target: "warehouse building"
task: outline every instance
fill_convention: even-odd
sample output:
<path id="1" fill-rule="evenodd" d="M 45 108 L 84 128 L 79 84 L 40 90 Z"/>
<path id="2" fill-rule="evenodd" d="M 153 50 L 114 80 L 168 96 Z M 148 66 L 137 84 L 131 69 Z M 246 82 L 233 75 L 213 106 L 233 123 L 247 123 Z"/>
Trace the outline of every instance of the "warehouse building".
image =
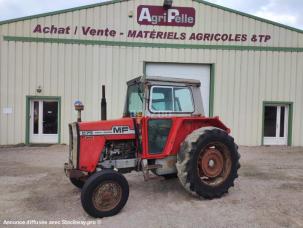
<path id="1" fill-rule="evenodd" d="M 302 119 L 303 107 L 303 31 L 200 0 L 174 0 L 171 6 L 170 1 L 156 0 L 125 0 L 107 2 L 16 19 L 0 22 L 0 83 L 1 87 L 0 108 L 0 145 L 27 143 L 68 143 L 68 123 L 76 120 L 76 113 L 73 107 L 74 100 L 81 100 L 85 106 L 83 120 L 100 120 L 101 84 L 107 85 L 108 118 L 118 118 L 122 116 L 126 91 L 126 81 L 142 75 L 190 78 L 200 80 L 205 112 L 206 116 L 218 116 L 230 127 L 237 142 L 242 145 L 284 145 L 303 146 L 303 123 Z"/>

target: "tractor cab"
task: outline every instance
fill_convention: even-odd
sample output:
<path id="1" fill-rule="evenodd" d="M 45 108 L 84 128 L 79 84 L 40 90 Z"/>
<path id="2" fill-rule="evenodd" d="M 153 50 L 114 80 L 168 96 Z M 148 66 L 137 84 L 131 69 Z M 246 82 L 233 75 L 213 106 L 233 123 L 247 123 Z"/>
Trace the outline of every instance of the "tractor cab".
<path id="1" fill-rule="evenodd" d="M 200 89 L 200 81 L 196 80 L 161 77 L 146 77 L 142 76 L 134 79 L 127 82 L 128 87 L 124 112 L 124 117 L 136 117 L 147 116 L 151 117 L 156 116 L 203 116 L 204 114 Z"/>

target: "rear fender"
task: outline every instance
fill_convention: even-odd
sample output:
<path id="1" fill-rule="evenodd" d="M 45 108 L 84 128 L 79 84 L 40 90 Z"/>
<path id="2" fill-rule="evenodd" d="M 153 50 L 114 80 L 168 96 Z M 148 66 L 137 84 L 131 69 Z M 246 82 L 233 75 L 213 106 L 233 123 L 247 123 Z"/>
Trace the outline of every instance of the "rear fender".
<path id="1" fill-rule="evenodd" d="M 202 128 L 208 128 L 208 127 L 220 129 L 230 134 L 230 129 L 221 122 L 218 117 L 211 118 L 203 117 L 154 117 L 152 118 L 148 117 L 143 119 L 143 125 L 144 130 L 143 135 L 143 154 L 142 159 L 162 159 L 168 156 L 177 155 L 181 144 L 187 136 L 197 129 Z M 149 154 L 148 141 L 148 119 L 169 119 L 173 120 L 171 129 L 167 139 L 166 144 L 162 152 L 158 154 Z"/>
<path id="2" fill-rule="evenodd" d="M 210 118 L 201 117 L 201 118 L 184 119 L 181 121 L 177 121 L 177 123 L 172 130 L 168 140 L 167 147 L 165 152 L 170 154 L 171 155 L 176 155 L 178 152 L 180 148 L 181 143 L 184 141 L 187 136 L 193 132 L 198 129 L 206 129 L 204 130 L 212 129 L 216 128 L 226 132 L 229 134 L 230 133 L 230 129 L 221 122 L 218 117 Z"/>

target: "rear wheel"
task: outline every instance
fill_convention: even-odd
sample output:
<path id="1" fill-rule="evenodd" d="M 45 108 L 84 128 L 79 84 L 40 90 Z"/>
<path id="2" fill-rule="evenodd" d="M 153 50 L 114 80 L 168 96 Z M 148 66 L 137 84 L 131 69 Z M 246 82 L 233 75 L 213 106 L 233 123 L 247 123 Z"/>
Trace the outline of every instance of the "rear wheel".
<path id="1" fill-rule="evenodd" d="M 92 175 L 86 182 L 82 190 L 81 195 L 81 199 L 82 205 L 84 209 L 87 213 L 93 217 L 105 217 L 112 216 L 118 213 L 125 205 L 128 199 L 129 193 L 129 188 L 128 183 L 124 176 L 117 172 L 112 170 L 103 170 Z"/>
<path id="2" fill-rule="evenodd" d="M 181 146 L 177 161 L 178 176 L 181 183 L 185 189 L 192 193 L 195 193 L 205 198 L 215 198 L 220 197 L 225 193 L 227 193 L 229 188 L 234 185 L 234 181 L 238 176 L 237 171 L 240 167 L 239 160 L 240 156 L 237 150 L 238 146 L 234 143 L 234 139 L 226 133 L 226 132 L 216 128 L 210 128 L 204 129 L 202 128 L 195 131 L 187 137 Z"/>

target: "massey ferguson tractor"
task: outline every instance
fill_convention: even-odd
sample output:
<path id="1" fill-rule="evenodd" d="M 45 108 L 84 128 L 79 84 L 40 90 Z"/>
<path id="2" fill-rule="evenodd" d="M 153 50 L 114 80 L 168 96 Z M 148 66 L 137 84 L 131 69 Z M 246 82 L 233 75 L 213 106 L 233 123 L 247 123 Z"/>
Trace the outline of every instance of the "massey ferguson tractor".
<path id="1" fill-rule="evenodd" d="M 115 120 L 104 120 L 92 122 L 76 122 L 69 125 L 70 142 L 69 147 L 69 159 L 64 168 L 66 174 L 74 185 L 82 189 L 81 194 L 81 201 L 84 209 L 91 217 L 104 217 L 116 215 L 127 202 L 129 194 L 129 185 L 123 174 L 133 171 L 142 171 L 144 180 L 148 180 L 158 176 L 165 178 L 176 176 L 185 190 L 194 195 L 209 199 L 218 198 L 227 193 L 238 176 L 237 171 L 240 166 L 238 148 L 230 134 L 230 129 L 221 122 L 218 117 L 211 118 L 205 117 L 203 107 L 200 89 L 200 81 L 194 80 L 158 77 L 140 77 L 127 82 L 128 87 L 123 118 Z M 104 92 L 102 102 L 104 104 Z"/>

